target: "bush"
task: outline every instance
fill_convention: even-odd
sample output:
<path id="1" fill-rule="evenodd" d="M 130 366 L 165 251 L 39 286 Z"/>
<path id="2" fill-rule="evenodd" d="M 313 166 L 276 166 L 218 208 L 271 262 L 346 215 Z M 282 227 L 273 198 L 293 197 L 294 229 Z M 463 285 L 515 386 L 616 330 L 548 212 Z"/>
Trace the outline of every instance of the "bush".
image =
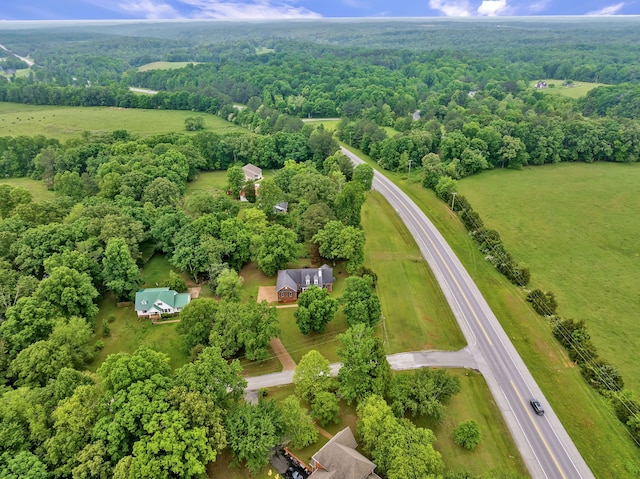
<path id="1" fill-rule="evenodd" d="M 108 324 L 109 323 L 103 323 L 103 337 L 108 337 L 110 334 L 110 328 Z"/>
<path id="2" fill-rule="evenodd" d="M 466 449 L 472 450 L 476 448 L 482 440 L 478 423 L 474 420 L 470 420 L 462 423 L 458 426 L 454 432 L 454 441 L 460 446 Z"/>
<path id="3" fill-rule="evenodd" d="M 332 393 L 328 391 L 323 391 L 316 394 L 311 410 L 312 417 L 318 421 L 323 427 L 331 423 L 337 424 L 339 421 L 339 411 L 340 411 L 337 397 Z"/>
<path id="4" fill-rule="evenodd" d="M 98 352 L 99 351 L 103 349 L 105 345 L 103 340 L 97 340 L 95 344 L 95 348 Z"/>
<path id="5" fill-rule="evenodd" d="M 110 314 L 107 319 L 108 323 L 110 323 L 114 322 L 116 318 L 115 315 L 111 314 Z"/>

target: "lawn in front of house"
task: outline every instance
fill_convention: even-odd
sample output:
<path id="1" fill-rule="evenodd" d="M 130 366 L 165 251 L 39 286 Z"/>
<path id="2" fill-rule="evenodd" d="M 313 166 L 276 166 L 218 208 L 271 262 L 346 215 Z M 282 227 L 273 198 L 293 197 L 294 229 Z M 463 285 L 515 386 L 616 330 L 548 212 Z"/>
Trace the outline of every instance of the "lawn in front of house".
<path id="1" fill-rule="evenodd" d="M 393 209 L 380 193 L 371 191 L 362 209 L 362 224 L 366 234 L 365 257 L 365 265 L 376 273 L 378 278 L 377 290 L 381 303 L 384 316 L 384 324 L 378 327 L 387 347 L 389 353 L 412 351 L 427 349 L 456 350 L 464 347 L 466 343 L 453 314 L 434 276 L 409 231 Z"/>
<path id="2" fill-rule="evenodd" d="M 165 324 L 154 324 L 148 319 L 137 317 L 133 304 L 118 307 L 112 294 L 107 294 L 99 302 L 99 312 L 95 320 L 96 326 L 94 337 L 95 342 L 100 341 L 104 342 L 104 347 L 97 352 L 93 360 L 88 367 L 91 371 L 95 371 L 110 354 L 121 353 L 132 353 L 141 346 L 145 346 L 168 355 L 170 364 L 173 369 L 180 367 L 189 361 L 189 355 L 184 349 L 179 335 L 176 330 L 177 323 Z M 103 336 L 103 327 L 105 323 L 109 326 L 110 332 L 108 336 Z M 112 321 L 108 321 L 110 317 L 114 317 Z"/>

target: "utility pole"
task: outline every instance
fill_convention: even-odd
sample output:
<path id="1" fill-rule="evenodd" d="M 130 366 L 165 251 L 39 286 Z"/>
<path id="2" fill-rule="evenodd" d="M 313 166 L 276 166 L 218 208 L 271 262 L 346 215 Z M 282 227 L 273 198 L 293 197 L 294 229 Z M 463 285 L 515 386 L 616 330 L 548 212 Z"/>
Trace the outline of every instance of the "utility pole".
<path id="1" fill-rule="evenodd" d="M 455 198 L 457 194 L 457 192 L 452 192 L 452 198 L 451 209 L 453 213 L 454 209 Z"/>
<path id="2" fill-rule="evenodd" d="M 410 179 L 410 175 L 411 169 L 412 161 L 410 158 L 408 161 L 408 180 Z"/>

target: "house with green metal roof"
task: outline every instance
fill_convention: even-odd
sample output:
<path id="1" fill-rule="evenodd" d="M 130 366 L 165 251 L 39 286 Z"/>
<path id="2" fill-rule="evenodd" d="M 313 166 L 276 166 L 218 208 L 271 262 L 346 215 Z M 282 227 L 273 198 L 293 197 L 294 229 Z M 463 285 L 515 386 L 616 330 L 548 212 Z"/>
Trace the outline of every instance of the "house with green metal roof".
<path id="1" fill-rule="evenodd" d="M 142 289 L 137 292 L 135 298 L 135 309 L 138 317 L 155 317 L 164 314 L 171 314 L 180 312 L 190 301 L 191 297 L 189 293 L 179 293 L 166 287 L 152 288 Z"/>

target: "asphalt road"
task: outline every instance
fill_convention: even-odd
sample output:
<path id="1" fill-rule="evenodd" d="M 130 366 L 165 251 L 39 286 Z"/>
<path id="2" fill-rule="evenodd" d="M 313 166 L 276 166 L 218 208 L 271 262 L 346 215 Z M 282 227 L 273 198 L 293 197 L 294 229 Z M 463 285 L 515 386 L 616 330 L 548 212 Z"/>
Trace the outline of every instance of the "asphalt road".
<path id="1" fill-rule="evenodd" d="M 438 231 L 412 200 L 383 175 L 376 170 L 372 187 L 381 193 L 396 211 L 412 234 L 439 283 L 465 336 L 478 368 L 485 378 L 533 479 L 591 479 L 593 475 L 552 409 L 475 284 L 452 250 Z M 537 416 L 529 404 L 531 398 L 539 399 L 545 411 L 545 416 Z M 356 165 L 364 161 L 343 147 L 343 151 Z"/>

